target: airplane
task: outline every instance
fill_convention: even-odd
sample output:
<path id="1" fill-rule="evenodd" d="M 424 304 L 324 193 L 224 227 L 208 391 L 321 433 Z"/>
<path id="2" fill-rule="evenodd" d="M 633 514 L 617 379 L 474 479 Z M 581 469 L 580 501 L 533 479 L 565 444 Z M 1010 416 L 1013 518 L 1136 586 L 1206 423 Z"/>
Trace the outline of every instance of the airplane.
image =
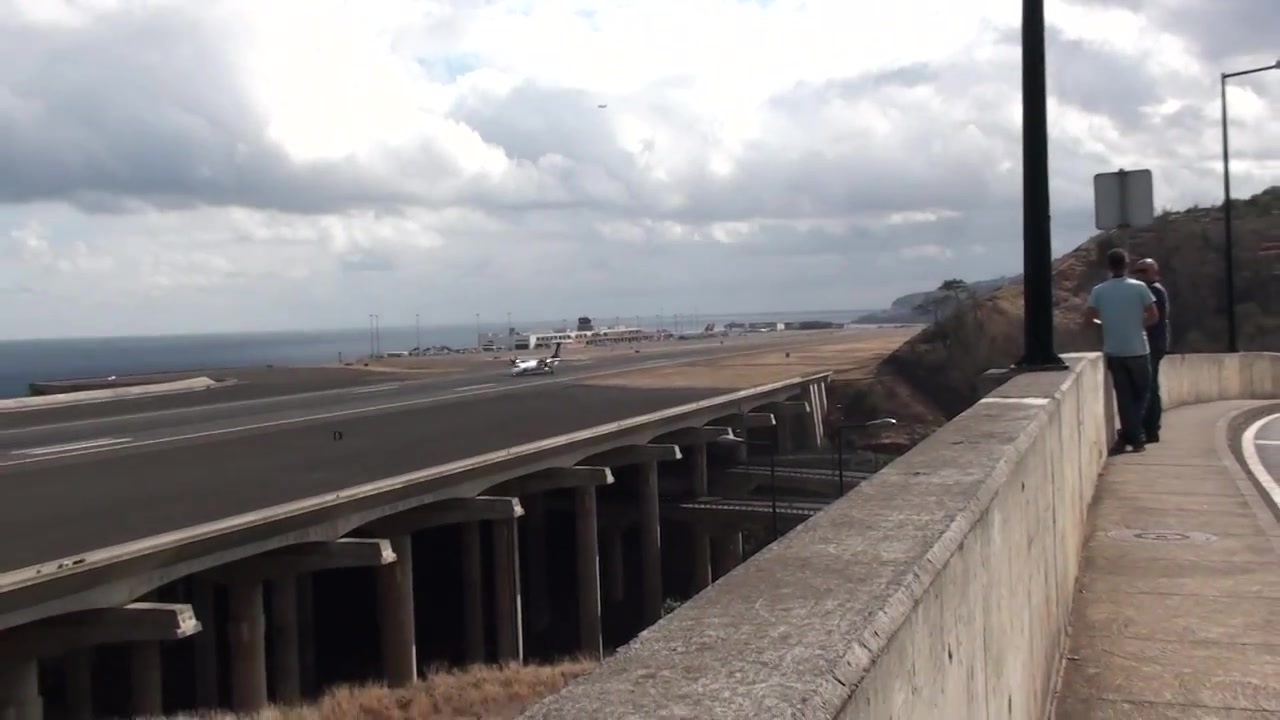
<path id="1" fill-rule="evenodd" d="M 560 351 L 562 343 L 556 342 L 553 353 L 549 356 L 538 358 L 521 359 L 517 357 L 511 358 L 511 377 L 533 373 L 545 373 L 554 374 L 556 365 L 561 361 Z"/>

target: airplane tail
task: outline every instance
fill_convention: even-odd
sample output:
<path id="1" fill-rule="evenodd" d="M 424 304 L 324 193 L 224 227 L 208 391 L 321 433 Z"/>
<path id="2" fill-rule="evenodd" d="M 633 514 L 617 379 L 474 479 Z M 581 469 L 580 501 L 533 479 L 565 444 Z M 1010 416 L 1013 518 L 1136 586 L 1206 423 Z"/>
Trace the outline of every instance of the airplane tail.
<path id="1" fill-rule="evenodd" d="M 550 357 L 556 359 L 560 359 L 561 355 L 560 356 L 562 343 L 556 342 L 554 347 L 554 351 Z"/>

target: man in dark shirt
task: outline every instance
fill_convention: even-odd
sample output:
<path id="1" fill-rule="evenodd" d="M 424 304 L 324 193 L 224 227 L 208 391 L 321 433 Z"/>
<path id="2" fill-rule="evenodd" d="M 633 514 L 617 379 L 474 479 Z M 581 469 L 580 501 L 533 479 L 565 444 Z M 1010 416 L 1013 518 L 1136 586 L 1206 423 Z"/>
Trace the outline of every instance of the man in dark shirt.
<path id="1" fill-rule="evenodd" d="M 1149 398 L 1143 418 L 1143 422 L 1147 443 L 1159 442 L 1159 431 L 1161 426 L 1162 404 L 1160 396 L 1159 371 L 1161 360 L 1168 353 L 1170 333 L 1169 315 L 1170 311 L 1168 293 L 1159 280 L 1159 266 L 1153 258 L 1143 258 L 1133 266 L 1133 275 L 1147 284 L 1156 299 L 1159 318 L 1155 324 L 1147 327 L 1148 342 L 1150 350 L 1151 380 Z"/>

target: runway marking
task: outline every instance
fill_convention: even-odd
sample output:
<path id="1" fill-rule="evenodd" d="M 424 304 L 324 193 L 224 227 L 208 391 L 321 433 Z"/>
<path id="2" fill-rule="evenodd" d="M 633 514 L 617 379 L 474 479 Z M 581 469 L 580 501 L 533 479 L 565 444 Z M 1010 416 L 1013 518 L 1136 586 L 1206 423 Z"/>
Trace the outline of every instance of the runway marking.
<path id="1" fill-rule="evenodd" d="M 1255 444 L 1266 445 L 1280 445 L 1280 440 L 1254 440 Z"/>
<path id="2" fill-rule="evenodd" d="M 514 385 L 497 386 L 497 383 L 489 383 L 472 390 L 456 390 L 448 394 L 316 414 L 233 427 L 138 441 L 123 440 L 118 445 L 85 447 L 64 451 L 59 454 L 25 458 L 0 462 L 0 468 L 23 464 L 105 451 L 147 446 L 178 441 L 295 424 L 317 420 L 417 406 L 440 401 L 554 384 L 577 382 L 588 378 L 636 371 L 637 366 L 632 366 L 571 375 L 567 377 L 536 380 Z M 700 358 L 680 358 L 658 361 L 646 367 L 674 365 L 718 357 L 722 358 L 756 353 L 768 348 L 754 347 L 723 353 L 717 353 Z M 111 422 L 120 418 L 104 418 L 99 420 L 81 421 L 77 424 L 88 422 Z M 821 344 L 830 340 L 825 339 L 797 345 Z"/>
<path id="3" fill-rule="evenodd" d="M 376 392 L 400 388 L 400 384 L 396 383 L 394 384 L 389 384 L 358 388 L 351 390 L 351 394 L 356 394 Z"/>
<path id="4" fill-rule="evenodd" d="M 68 451 L 81 450 L 122 443 L 129 442 L 132 438 L 102 438 L 98 439 L 37 448 L 12 451 L 12 454 L 25 455 L 40 455 Z"/>
<path id="5" fill-rule="evenodd" d="M 496 385 L 496 383 L 485 383 L 481 384 L 474 385 L 457 388 L 458 391 L 462 391 L 475 390 L 485 388 L 492 387 Z"/>

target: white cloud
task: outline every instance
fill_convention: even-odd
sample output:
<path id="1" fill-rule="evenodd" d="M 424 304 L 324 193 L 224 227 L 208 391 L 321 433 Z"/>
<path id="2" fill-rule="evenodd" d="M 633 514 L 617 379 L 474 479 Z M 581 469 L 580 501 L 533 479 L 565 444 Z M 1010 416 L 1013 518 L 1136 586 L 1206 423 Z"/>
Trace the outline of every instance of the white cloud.
<path id="1" fill-rule="evenodd" d="M 443 322 L 508 311 L 533 318 L 666 312 L 876 306 L 949 276 L 983 277 L 1018 271 L 1021 177 L 1018 0 L 915 0 L 871 5 L 830 0 L 538 0 L 275 0 L 0 0 L 0 289 L 27 307 L 0 316 L 0 336 L 359 325 L 368 313 Z M 1199 0 L 1048 0 L 1055 247 L 1069 248 L 1091 232 L 1091 175 L 1118 167 L 1154 169 L 1159 206 L 1219 200 L 1217 73 L 1272 62 L 1280 7 L 1270 0 L 1207 4 Z M 1241 195 L 1275 182 L 1280 72 L 1238 79 L 1232 86 L 1233 186 Z"/>

